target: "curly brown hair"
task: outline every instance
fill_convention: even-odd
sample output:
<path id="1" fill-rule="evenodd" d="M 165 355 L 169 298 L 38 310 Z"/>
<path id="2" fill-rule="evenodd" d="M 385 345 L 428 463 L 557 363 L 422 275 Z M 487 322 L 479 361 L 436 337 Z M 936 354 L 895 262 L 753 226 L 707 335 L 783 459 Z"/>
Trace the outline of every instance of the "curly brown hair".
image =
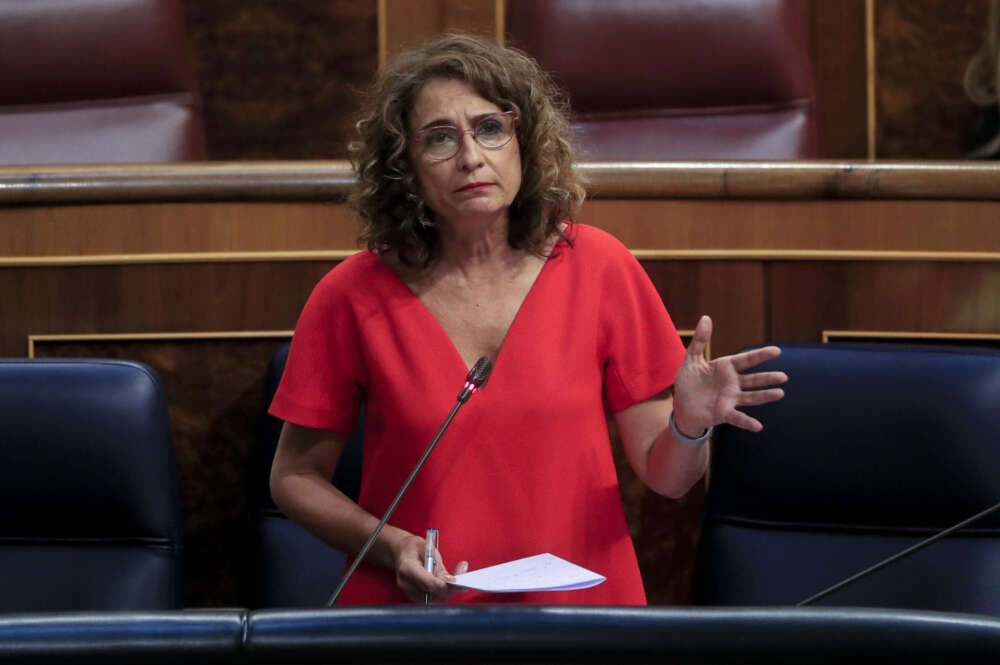
<path id="1" fill-rule="evenodd" d="M 486 38 L 450 33 L 402 55 L 382 71 L 370 92 L 357 127 L 359 138 L 349 147 L 358 187 L 349 200 L 362 217 L 363 227 L 360 240 L 376 253 L 394 252 L 404 267 L 419 271 L 427 269 L 440 257 L 439 232 L 425 221 L 433 218 L 433 212 L 424 206 L 409 157 L 409 117 L 421 88 L 433 77 L 466 81 L 481 97 L 519 116 L 516 132 L 522 158 L 522 185 L 510 208 L 508 242 L 512 248 L 543 254 L 552 236 L 563 237 L 559 223 L 571 219 L 586 195 L 580 178 L 573 168 L 573 151 L 569 141 L 568 102 L 533 59 L 517 49 L 500 46 Z"/>

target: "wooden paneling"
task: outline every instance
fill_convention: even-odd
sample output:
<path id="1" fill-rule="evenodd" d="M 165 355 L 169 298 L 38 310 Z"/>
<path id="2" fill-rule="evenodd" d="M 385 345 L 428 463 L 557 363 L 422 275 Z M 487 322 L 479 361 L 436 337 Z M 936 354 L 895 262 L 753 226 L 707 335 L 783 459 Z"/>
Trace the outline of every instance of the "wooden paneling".
<path id="1" fill-rule="evenodd" d="M 402 51 L 417 46 L 439 34 L 452 31 L 494 36 L 498 34 L 497 23 L 502 13 L 502 0 L 379 0 L 380 10 L 384 17 L 384 48 L 380 58 L 381 63 L 389 62 Z"/>
<path id="2" fill-rule="evenodd" d="M 771 337 L 777 341 L 821 341 L 823 330 L 865 330 L 968 333 L 1000 333 L 1000 267 L 997 263 L 851 262 L 777 262 L 770 266 L 771 300 Z"/>
<path id="3" fill-rule="evenodd" d="M 286 202 L 237 203 L 209 202 L 205 203 L 117 204 L 99 206 L 73 205 L 50 207 L 23 207 L 4 210 L 2 214 L 4 233 L 0 235 L 0 256 L 45 259 L 54 262 L 101 260 L 125 262 L 146 259 L 162 261 L 185 260 L 225 260 L 236 255 L 323 251 L 353 252 L 360 227 L 353 212 L 342 203 Z"/>
<path id="4" fill-rule="evenodd" d="M 764 314 L 767 310 L 766 273 L 763 265 L 757 261 L 695 261 L 643 260 L 642 264 L 667 306 L 674 324 L 680 329 L 693 329 L 701 315 L 708 314 L 712 317 L 714 326 L 711 348 L 712 357 L 733 353 L 744 346 L 766 341 L 768 329 Z"/>
<path id="5" fill-rule="evenodd" d="M 867 154 L 865 15 L 865 0 L 808 0 L 811 56 L 816 86 L 817 103 L 818 155 L 824 159 L 864 159 Z"/>
<path id="6" fill-rule="evenodd" d="M 836 258 L 905 258 L 909 255 L 942 260 L 962 260 L 1000 253 L 1000 228 L 995 224 L 997 205 L 991 202 L 910 201 L 744 201 L 739 204 L 706 200 L 646 201 L 594 200 L 585 205 L 579 220 L 612 231 L 642 258 L 710 259 L 717 258 Z M 359 227 L 353 212 L 340 203 L 234 203 L 214 202 L 9 208 L 0 213 L 4 232 L 0 237 L 0 264 L 29 264 L 289 260 L 340 258 L 356 251 Z"/>
<path id="7" fill-rule="evenodd" d="M 966 67 L 985 39 L 989 0 L 965 0 L 958 2 L 947 0 L 875 0 L 876 97 L 876 157 L 883 159 L 950 159 L 964 156 L 974 147 L 973 136 L 978 109 L 963 91 L 963 79 Z"/>
<path id="8" fill-rule="evenodd" d="M 336 158 L 346 156 L 359 99 L 358 92 L 368 86 L 377 68 L 377 17 L 375 0 L 211 0 L 185 0 L 188 32 L 196 53 L 209 159 L 295 159 Z"/>
<path id="9" fill-rule="evenodd" d="M 101 266 L 14 267 L 0 268 L 0 356 L 22 356 L 26 355 L 28 335 L 63 334 L 234 331 L 284 330 L 293 328 L 312 286 L 333 266 L 333 262 L 296 261 L 288 263 L 233 262 L 181 264 L 133 264 Z"/>
<path id="10" fill-rule="evenodd" d="M 758 251 L 761 258 L 782 256 L 785 252 L 805 258 L 813 251 L 817 257 L 870 252 L 889 258 L 895 253 L 931 253 L 942 259 L 961 258 L 965 254 L 1000 251 L 1000 231 L 995 223 L 998 208 L 994 202 L 915 201 L 740 201 L 647 200 L 638 206 L 636 201 L 598 200 L 587 203 L 580 219 L 611 231 L 640 256 L 674 258 L 751 257 Z"/>

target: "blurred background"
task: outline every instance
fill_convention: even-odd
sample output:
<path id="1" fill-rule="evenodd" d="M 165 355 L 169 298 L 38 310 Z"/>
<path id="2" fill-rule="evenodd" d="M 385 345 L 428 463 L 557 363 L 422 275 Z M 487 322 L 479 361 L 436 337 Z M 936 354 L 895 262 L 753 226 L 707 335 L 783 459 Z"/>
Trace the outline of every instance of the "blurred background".
<path id="1" fill-rule="evenodd" d="M 323 159 L 344 157 L 358 90 L 365 88 L 382 59 L 441 30 L 458 29 L 494 35 L 506 17 L 502 1 L 482 0 L 185 0 L 187 29 L 196 54 L 209 159 Z M 962 158 L 981 143 L 988 129 L 977 129 L 981 112 L 963 87 L 966 70 L 986 41 L 990 0 L 806 0 L 810 56 L 816 83 L 818 158 L 937 159 Z M 378 21 L 380 4 L 384 15 L 381 45 Z"/>

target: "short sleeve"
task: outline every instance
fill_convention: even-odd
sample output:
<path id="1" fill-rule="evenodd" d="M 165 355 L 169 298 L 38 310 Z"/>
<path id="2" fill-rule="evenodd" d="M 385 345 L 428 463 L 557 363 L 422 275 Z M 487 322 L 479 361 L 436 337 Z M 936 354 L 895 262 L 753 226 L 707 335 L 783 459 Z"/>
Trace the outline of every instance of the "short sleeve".
<path id="1" fill-rule="evenodd" d="M 685 349 L 676 329 L 659 295 L 642 266 L 624 246 L 614 239 L 608 241 L 609 255 L 602 281 L 600 346 L 604 363 L 604 397 L 614 413 L 654 396 L 672 385 L 685 353 Z"/>
<path id="2" fill-rule="evenodd" d="M 352 259 L 340 264 L 324 277 L 313 290 L 297 322 L 284 372 L 269 411 L 274 416 L 301 426 L 330 429 L 346 436 L 352 431 L 367 383 L 363 362 L 357 312 L 351 297 L 357 295 L 356 278 L 352 276 Z"/>

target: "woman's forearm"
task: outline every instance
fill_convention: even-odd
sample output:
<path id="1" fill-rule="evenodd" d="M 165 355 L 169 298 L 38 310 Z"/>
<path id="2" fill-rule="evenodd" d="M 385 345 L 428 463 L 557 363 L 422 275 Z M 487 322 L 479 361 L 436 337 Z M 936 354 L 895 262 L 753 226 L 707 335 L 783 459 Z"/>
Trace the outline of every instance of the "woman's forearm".
<path id="1" fill-rule="evenodd" d="M 330 545 L 352 556 L 358 553 L 378 525 L 379 519 L 362 508 L 330 483 L 328 479 L 316 473 L 293 473 L 273 478 L 271 484 L 272 495 L 279 508 L 291 519 Z M 400 548 L 402 539 L 412 537 L 410 533 L 387 524 L 366 556 L 367 561 L 392 569 L 395 564 L 395 552 Z"/>
<path id="2" fill-rule="evenodd" d="M 649 449 L 646 461 L 644 482 L 657 493 L 673 498 L 679 498 L 685 495 L 698 481 L 704 474 L 708 467 L 709 457 L 709 444 L 694 446 L 679 442 L 668 426 L 658 435 Z"/>

